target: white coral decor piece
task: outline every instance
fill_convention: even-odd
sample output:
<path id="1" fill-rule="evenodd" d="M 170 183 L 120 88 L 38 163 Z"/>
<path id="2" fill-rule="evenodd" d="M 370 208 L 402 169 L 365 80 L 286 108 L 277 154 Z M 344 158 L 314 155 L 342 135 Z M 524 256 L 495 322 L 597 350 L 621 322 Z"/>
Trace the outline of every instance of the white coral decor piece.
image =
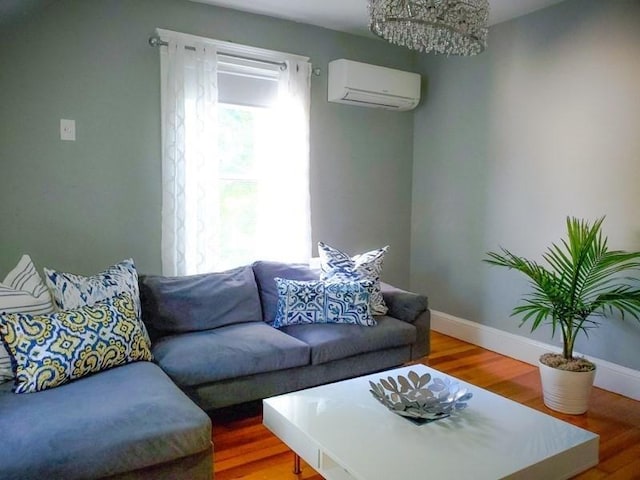
<path id="1" fill-rule="evenodd" d="M 369 382 L 371 387 L 370 393 L 384 405 L 396 414 L 416 420 L 431 421 L 447 417 L 456 411 L 466 408 L 468 399 L 472 398 L 472 393 L 460 387 L 459 383 L 448 378 L 432 378 L 429 372 L 421 376 L 411 370 L 406 377 L 399 375 L 397 379 L 390 376 L 386 378 L 381 378 L 379 383 Z"/>

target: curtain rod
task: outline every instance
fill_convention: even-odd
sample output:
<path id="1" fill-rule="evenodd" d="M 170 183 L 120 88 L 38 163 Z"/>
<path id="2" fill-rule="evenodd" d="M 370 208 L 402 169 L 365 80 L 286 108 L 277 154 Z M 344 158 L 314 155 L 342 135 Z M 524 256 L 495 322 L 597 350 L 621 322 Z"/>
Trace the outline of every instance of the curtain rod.
<path id="1" fill-rule="evenodd" d="M 284 62 L 280 62 L 272 61 L 261 59 L 254 58 L 238 55 L 226 53 L 220 53 L 220 55 L 227 57 L 241 59 L 246 60 L 279 66 L 282 71 L 287 70 L 287 64 Z M 159 37 L 151 36 L 148 41 L 151 46 L 156 47 L 164 46 L 168 46 L 168 42 L 162 41 Z M 191 50 L 195 51 L 195 47 L 191 46 L 185 46 L 185 49 Z"/>

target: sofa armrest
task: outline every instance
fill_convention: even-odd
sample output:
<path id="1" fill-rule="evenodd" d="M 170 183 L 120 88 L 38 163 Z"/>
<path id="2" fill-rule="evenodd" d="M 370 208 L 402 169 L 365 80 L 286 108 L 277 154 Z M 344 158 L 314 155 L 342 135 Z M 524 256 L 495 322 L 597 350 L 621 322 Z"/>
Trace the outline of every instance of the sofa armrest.
<path id="1" fill-rule="evenodd" d="M 392 286 L 381 281 L 381 290 L 385 302 L 389 310 L 388 315 L 409 323 L 414 323 L 428 308 L 428 299 L 426 296 L 403 290 Z"/>

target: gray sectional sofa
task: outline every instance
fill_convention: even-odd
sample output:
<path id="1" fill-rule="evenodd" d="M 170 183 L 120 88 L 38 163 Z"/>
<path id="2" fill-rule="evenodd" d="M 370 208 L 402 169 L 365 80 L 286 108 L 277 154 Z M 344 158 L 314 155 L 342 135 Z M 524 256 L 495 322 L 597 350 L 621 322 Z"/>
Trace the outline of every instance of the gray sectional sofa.
<path id="1" fill-rule="evenodd" d="M 42 392 L 18 395 L 11 392 L 8 384 L 0 385 L 0 428 L 4 440 L 0 455 L 0 479 L 79 479 L 84 478 L 135 479 L 210 479 L 212 475 L 211 421 L 206 411 L 393 367 L 429 354 L 430 317 L 426 297 L 383 285 L 383 296 L 389 308 L 388 315 L 376 317 L 376 327 L 336 324 L 291 325 L 278 330 L 269 325 L 276 312 L 277 292 L 274 277 L 302 280 L 318 279 L 318 272 L 305 266 L 268 262 L 258 263 L 226 272 L 185 277 L 142 276 L 139 281 L 143 318 L 151 337 L 155 362 L 138 362 L 115 368 Z"/>

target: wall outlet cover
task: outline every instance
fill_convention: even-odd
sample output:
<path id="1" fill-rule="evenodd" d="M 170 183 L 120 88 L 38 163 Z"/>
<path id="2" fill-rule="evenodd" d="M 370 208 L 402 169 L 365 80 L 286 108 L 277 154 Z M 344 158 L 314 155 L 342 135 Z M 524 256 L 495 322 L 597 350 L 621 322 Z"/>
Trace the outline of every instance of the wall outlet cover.
<path id="1" fill-rule="evenodd" d="M 60 136 L 61 140 L 70 141 L 75 141 L 76 139 L 75 120 L 69 119 L 60 119 Z"/>

